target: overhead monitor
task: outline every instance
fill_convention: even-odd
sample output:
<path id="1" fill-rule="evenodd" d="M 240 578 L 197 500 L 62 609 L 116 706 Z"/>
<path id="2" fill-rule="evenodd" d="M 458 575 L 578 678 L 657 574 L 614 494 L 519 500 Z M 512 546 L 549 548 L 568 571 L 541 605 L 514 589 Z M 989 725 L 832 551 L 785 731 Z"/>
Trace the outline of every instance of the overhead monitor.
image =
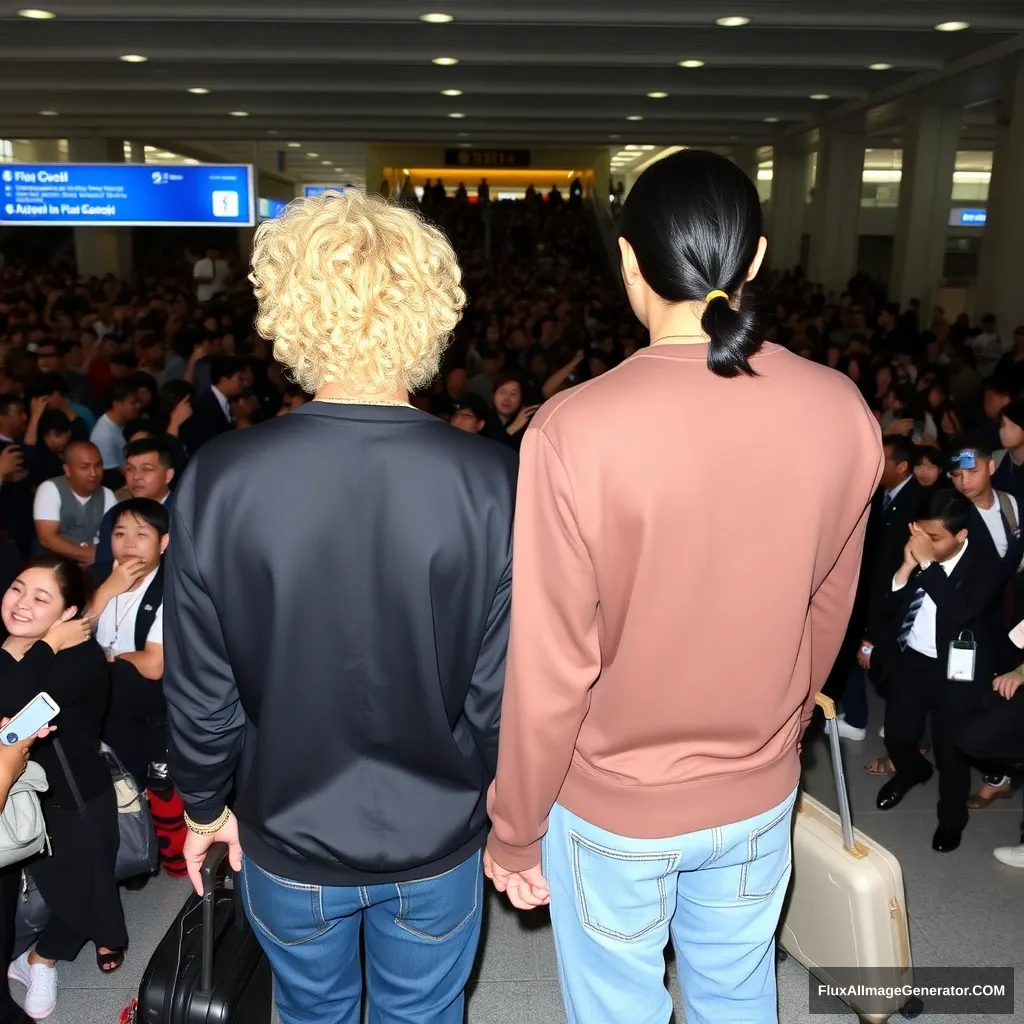
<path id="1" fill-rule="evenodd" d="M 137 226 L 251 226 L 255 223 L 251 165 L 42 164 L 0 164 L 0 224 L 93 226 L 100 225 Z"/>
<path id="2" fill-rule="evenodd" d="M 986 223 L 987 215 L 986 209 L 974 209 L 954 208 L 951 212 L 949 224 L 954 227 L 984 227 Z"/>
<path id="3" fill-rule="evenodd" d="M 348 186 L 341 184 L 318 184 L 316 185 L 308 185 L 304 186 L 304 197 L 311 197 L 318 196 L 328 191 L 334 191 L 343 194 Z"/>
<path id="4" fill-rule="evenodd" d="M 273 219 L 281 215 L 281 214 L 289 203 L 284 200 L 260 197 L 258 201 L 258 219 L 261 221 L 269 219 Z"/>

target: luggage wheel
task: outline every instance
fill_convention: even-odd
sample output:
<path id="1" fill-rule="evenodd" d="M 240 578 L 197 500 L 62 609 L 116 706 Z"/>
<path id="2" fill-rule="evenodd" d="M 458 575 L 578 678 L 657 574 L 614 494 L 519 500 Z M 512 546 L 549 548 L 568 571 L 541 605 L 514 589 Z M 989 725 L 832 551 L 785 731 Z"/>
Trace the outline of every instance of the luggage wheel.
<path id="1" fill-rule="evenodd" d="M 901 1017 L 910 1020 L 919 1017 L 923 1012 L 924 1008 L 923 1001 L 918 997 L 914 995 L 899 1012 Z"/>

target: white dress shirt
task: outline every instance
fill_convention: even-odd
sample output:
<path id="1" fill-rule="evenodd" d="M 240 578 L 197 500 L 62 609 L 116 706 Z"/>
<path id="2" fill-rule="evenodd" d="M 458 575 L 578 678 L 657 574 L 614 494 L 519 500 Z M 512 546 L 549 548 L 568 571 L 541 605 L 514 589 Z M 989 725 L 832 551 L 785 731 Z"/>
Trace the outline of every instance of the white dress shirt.
<path id="1" fill-rule="evenodd" d="M 907 646 L 921 655 L 931 658 L 937 658 L 936 622 L 937 606 L 929 594 L 925 593 L 924 599 L 915 619 L 907 640 Z M 948 560 L 939 563 L 948 577 L 959 563 L 967 549 L 968 541 L 965 541 L 960 550 Z M 893 593 L 901 590 L 908 584 L 898 584 L 894 575 L 892 586 Z M 919 585 L 912 578 L 910 584 L 917 589 Z"/>

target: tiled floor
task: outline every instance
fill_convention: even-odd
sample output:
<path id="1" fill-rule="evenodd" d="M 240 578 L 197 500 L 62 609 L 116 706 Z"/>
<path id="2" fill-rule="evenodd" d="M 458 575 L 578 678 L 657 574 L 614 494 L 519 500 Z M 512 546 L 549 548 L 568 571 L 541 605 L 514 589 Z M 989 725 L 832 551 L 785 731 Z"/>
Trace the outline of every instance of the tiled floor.
<path id="1" fill-rule="evenodd" d="M 897 810 L 885 814 L 873 808 L 878 782 L 861 773 L 860 764 L 882 748 L 878 739 L 845 745 L 852 806 L 857 825 L 900 857 L 905 875 L 915 963 L 933 966 L 986 965 L 1016 966 L 1017 1013 L 1012 1017 L 960 1016 L 958 1024 L 1000 1024 L 1004 1021 L 1024 1021 L 1024 871 L 1004 867 L 991 857 L 991 848 L 1016 842 L 1022 813 L 1020 797 L 974 814 L 959 851 L 942 857 L 929 849 L 934 823 L 935 781 L 911 794 Z M 468 1024 L 565 1024 L 559 993 L 551 934 L 541 914 L 521 915 L 492 895 L 487 903 L 483 946 L 469 1002 Z M 132 945 L 123 970 L 107 978 L 97 971 L 90 948 L 77 961 L 60 967 L 61 1001 L 51 1024 L 112 1024 L 138 984 L 148 956 L 188 893 L 185 884 L 160 878 L 140 894 L 124 894 Z M 780 1021 L 784 1024 L 810 1024 L 824 1019 L 808 1015 L 807 973 L 790 960 L 779 966 Z M 809 748 L 804 781 L 810 792 L 834 806 L 834 790 L 825 746 L 816 744 Z M 854 1015 L 842 1014 L 826 1018 L 838 1022 L 854 1022 Z M 671 964 L 669 974 L 678 1006 L 678 988 Z M 939 1020 L 925 1012 L 920 1021 Z"/>

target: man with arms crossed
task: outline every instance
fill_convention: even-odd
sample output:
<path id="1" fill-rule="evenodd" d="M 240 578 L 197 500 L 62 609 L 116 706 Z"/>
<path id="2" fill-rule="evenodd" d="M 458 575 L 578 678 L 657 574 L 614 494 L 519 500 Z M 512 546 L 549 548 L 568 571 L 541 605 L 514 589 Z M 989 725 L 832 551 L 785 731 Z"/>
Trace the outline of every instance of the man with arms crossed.
<path id="1" fill-rule="evenodd" d="M 193 883 L 210 844 L 227 841 L 254 928 L 273 966 L 281 1024 L 359 1024 L 361 996 L 360 929 L 364 935 L 370 1019 L 459 1024 L 481 927 L 485 793 L 495 770 L 511 586 L 511 533 L 515 485 L 514 461 L 501 446 L 485 444 L 408 405 L 409 395 L 433 378 L 465 301 L 455 256 L 444 236 L 416 214 L 353 190 L 298 201 L 256 233 L 252 278 L 259 306 L 258 329 L 274 342 L 274 355 L 315 399 L 284 417 L 214 439 L 194 457 L 176 492 L 165 596 L 165 691 L 168 703 L 172 775 L 184 801 L 191 831 L 185 853 Z"/>

